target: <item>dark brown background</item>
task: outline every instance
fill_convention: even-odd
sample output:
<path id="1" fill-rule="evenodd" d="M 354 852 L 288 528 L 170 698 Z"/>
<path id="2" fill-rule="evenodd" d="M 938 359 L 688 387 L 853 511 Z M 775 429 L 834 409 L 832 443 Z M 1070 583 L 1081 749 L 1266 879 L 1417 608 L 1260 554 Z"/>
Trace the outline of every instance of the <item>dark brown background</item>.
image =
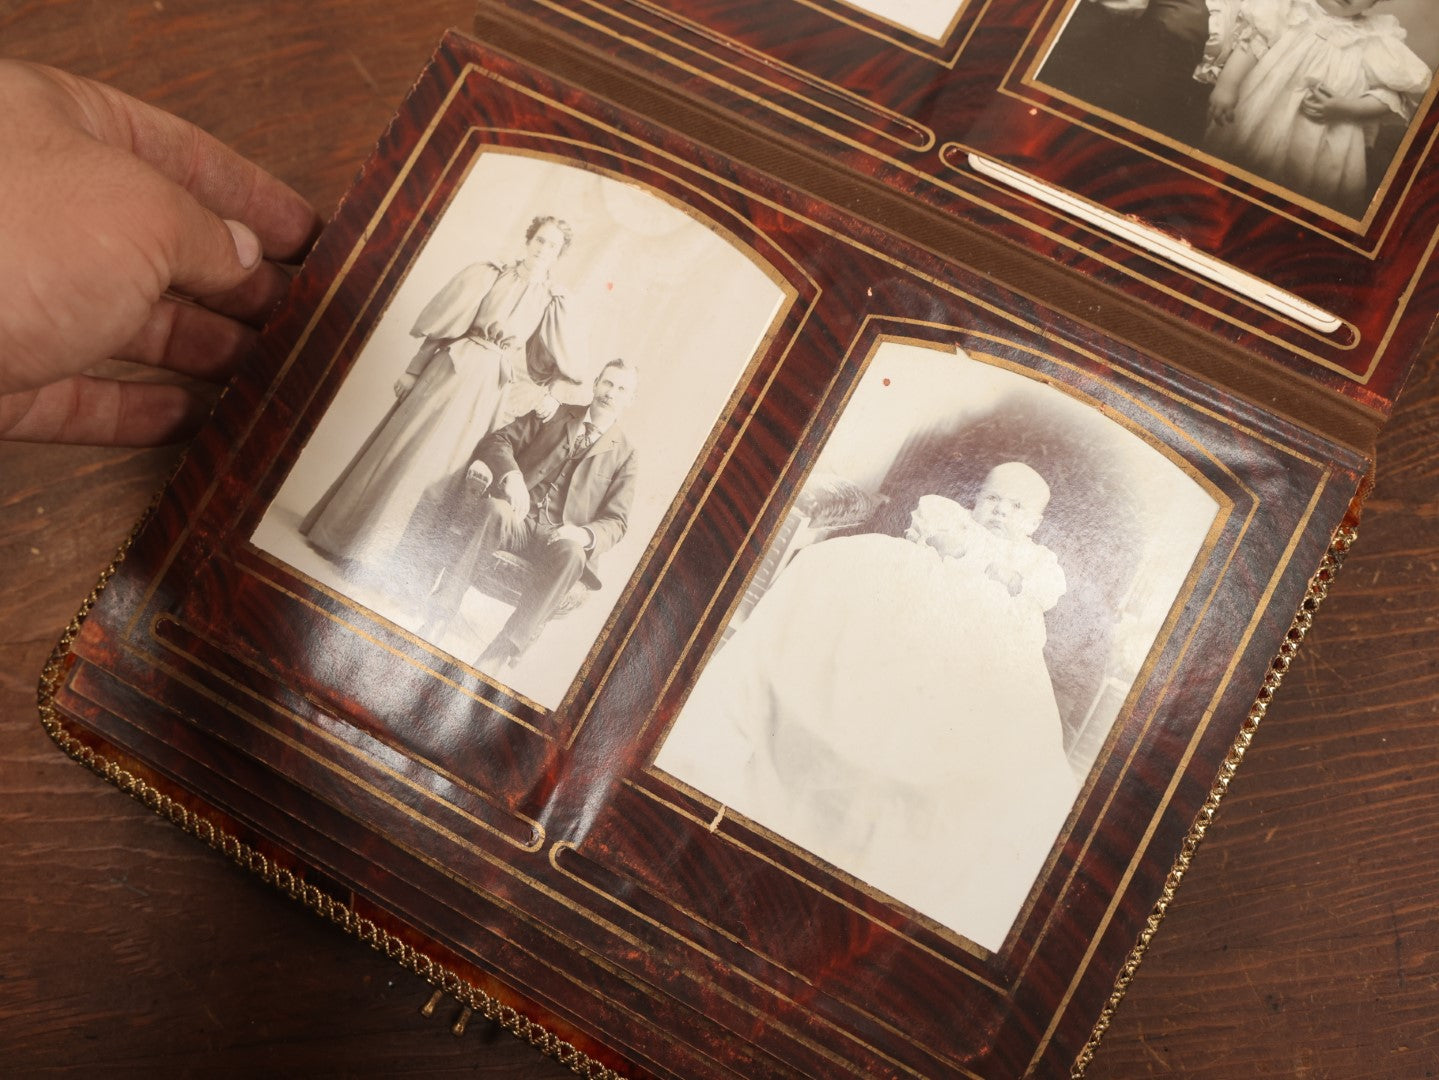
<path id="1" fill-rule="evenodd" d="M 262 1070 L 353 1075 L 466 1072 L 519 1078 L 568 1075 L 528 1047 L 477 1024 L 458 1041 L 446 1029 L 459 1007 L 447 1004 L 429 1021 L 417 1012 L 430 994 L 424 983 L 263 886 L 59 754 L 35 722 L 34 681 L 55 638 L 175 460 L 176 450 L 121 451 L 0 445 L 0 930 L 0 1049 L 8 1072 L 125 1070 L 164 1075 Z M 1089 1076 L 1389 1077 L 1439 1075 L 1439 918 L 1439 751 L 1435 747 L 1439 481 L 1429 453 L 1439 434 L 1439 366 L 1419 371 L 1381 445 L 1381 480 L 1360 543 L 1268 720 Z M 328 213 L 446 26 L 468 24 L 469 1 L 279 3 L 55 2 L 0 5 L 0 54 L 49 62 L 101 79 L 198 122 L 286 179 Z"/>

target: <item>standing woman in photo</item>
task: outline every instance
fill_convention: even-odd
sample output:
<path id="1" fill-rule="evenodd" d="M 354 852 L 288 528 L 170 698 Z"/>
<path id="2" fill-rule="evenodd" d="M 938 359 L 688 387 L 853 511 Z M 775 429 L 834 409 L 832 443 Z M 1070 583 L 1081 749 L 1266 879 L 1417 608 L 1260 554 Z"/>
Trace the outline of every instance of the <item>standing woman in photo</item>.
<path id="1" fill-rule="evenodd" d="M 410 528 L 417 512 L 430 513 L 449 479 L 464 473 L 478 440 L 522 411 L 554 409 L 547 390 L 557 382 L 578 383 L 584 369 L 571 316 L 550 272 L 572 241 L 570 226 L 554 216 L 540 216 L 532 221 L 525 234 L 525 255 L 510 263 L 479 262 L 459 272 L 421 311 L 410 333 L 423 343 L 393 387 L 398 400 L 346 468 L 301 522 L 300 531 L 316 549 L 353 572 L 385 578 L 390 570 L 401 573 L 417 553 L 399 550 L 422 544 L 427 530 Z"/>

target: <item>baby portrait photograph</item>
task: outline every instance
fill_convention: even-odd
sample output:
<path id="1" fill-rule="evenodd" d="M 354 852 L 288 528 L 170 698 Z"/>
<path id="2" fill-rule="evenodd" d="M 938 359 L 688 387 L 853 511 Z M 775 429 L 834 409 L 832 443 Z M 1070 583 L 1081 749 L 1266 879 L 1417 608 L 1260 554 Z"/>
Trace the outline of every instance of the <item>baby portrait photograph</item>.
<path id="1" fill-rule="evenodd" d="M 989 951 L 1002 947 L 1215 523 L 1219 502 L 1166 454 L 1091 405 L 1015 369 L 933 344 L 881 341 L 670 730 L 654 764 L 676 781 L 871 889 Z"/>
<path id="2" fill-rule="evenodd" d="M 1439 54 L 1439 26 L 1425 0 L 1077 0 L 1037 72 L 1037 82 L 1183 145 L 1280 194 L 1351 219 L 1364 217 L 1420 110 L 1426 106 Z"/>

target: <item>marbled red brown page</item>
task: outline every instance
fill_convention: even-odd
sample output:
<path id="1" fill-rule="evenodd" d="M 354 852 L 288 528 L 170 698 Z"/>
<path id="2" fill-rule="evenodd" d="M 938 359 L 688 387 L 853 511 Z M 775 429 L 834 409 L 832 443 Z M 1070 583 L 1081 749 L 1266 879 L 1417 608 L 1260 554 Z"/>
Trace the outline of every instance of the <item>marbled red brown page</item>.
<path id="1" fill-rule="evenodd" d="M 61 736 L 115 761 L 194 831 L 216 830 L 247 846 L 252 866 L 303 897 L 330 897 L 414 967 L 424 958 L 614 1065 L 653 1076 L 1052 1075 L 1080 1058 L 1225 761 L 1368 465 L 1362 455 L 1220 390 L 973 267 L 953 263 L 679 133 L 456 35 L 421 79 L 301 273 L 254 366 L 233 385 L 54 673 Z M 573 248 L 554 265 L 567 312 L 589 303 L 595 394 L 619 344 L 638 365 L 640 389 L 619 422 L 636 451 L 641 487 L 592 597 L 547 625 L 516 665 L 486 662 L 481 629 L 495 599 L 471 588 L 458 624 L 435 633 L 411 609 L 435 592 L 364 572 L 366 556 L 329 557 L 304 543 L 300 511 L 400 423 L 392 392 L 436 288 L 474 259 L 491 293 L 518 262 L 494 258 L 505 235 L 518 253 L 537 202 L 573 228 Z M 878 696 L 880 704 L 818 751 L 902 771 L 852 785 L 850 799 L 878 821 L 889 790 L 938 819 L 887 818 L 889 863 L 873 864 L 804 839 L 803 814 L 730 797 L 696 771 L 656 761 L 697 708 L 703 684 L 811 565 L 839 551 L 855 572 L 820 579 L 864 648 L 940 658 L 1027 656 L 1027 689 L 1048 680 L 1052 714 L 1008 696 L 1007 681 L 981 669 L 925 698 L 892 667 L 844 663 L 821 681 Z M 959 548 L 912 535 L 920 497 L 979 520 L 999 465 L 1019 462 L 1048 483 L 1023 537 L 1006 536 L 1028 569 L 965 576 Z M 1003 780 L 999 794 L 968 803 L 967 832 L 999 836 L 1031 799 L 1058 809 L 1023 834 L 1035 863 L 1026 874 L 960 853 L 950 809 L 901 775 L 939 763 Z M 987 921 L 924 890 L 934 874 L 960 887 L 1004 878 L 1014 901 Z M 1040 746 L 1012 734 L 1047 725 L 1072 776 L 1063 800 L 1038 785 Z M 502 337 L 498 315 L 443 336 L 454 369 Z M 1048 564 L 1063 568 L 1061 594 L 1019 614 L 1012 604 Z M 794 539 L 794 514 L 823 530 L 768 583 L 770 557 Z M 857 654 L 811 616 L 814 664 Z M 892 610 L 923 579 L 942 586 L 906 620 Z M 462 538 L 479 527 L 472 503 L 443 504 Z M 892 587 L 866 594 L 859 575 L 893 564 Z M 529 331 L 560 357 L 561 331 Z"/>

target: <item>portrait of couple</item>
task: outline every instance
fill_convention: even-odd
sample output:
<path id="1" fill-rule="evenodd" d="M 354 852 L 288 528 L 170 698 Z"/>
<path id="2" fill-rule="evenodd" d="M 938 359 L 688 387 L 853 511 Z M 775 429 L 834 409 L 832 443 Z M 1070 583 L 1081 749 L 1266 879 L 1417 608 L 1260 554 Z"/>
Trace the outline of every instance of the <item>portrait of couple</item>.
<path id="1" fill-rule="evenodd" d="M 557 707 L 725 404 L 781 307 L 782 292 L 745 249 L 642 186 L 539 156 L 490 150 L 479 155 L 252 538 L 255 545 L 543 707 Z"/>

